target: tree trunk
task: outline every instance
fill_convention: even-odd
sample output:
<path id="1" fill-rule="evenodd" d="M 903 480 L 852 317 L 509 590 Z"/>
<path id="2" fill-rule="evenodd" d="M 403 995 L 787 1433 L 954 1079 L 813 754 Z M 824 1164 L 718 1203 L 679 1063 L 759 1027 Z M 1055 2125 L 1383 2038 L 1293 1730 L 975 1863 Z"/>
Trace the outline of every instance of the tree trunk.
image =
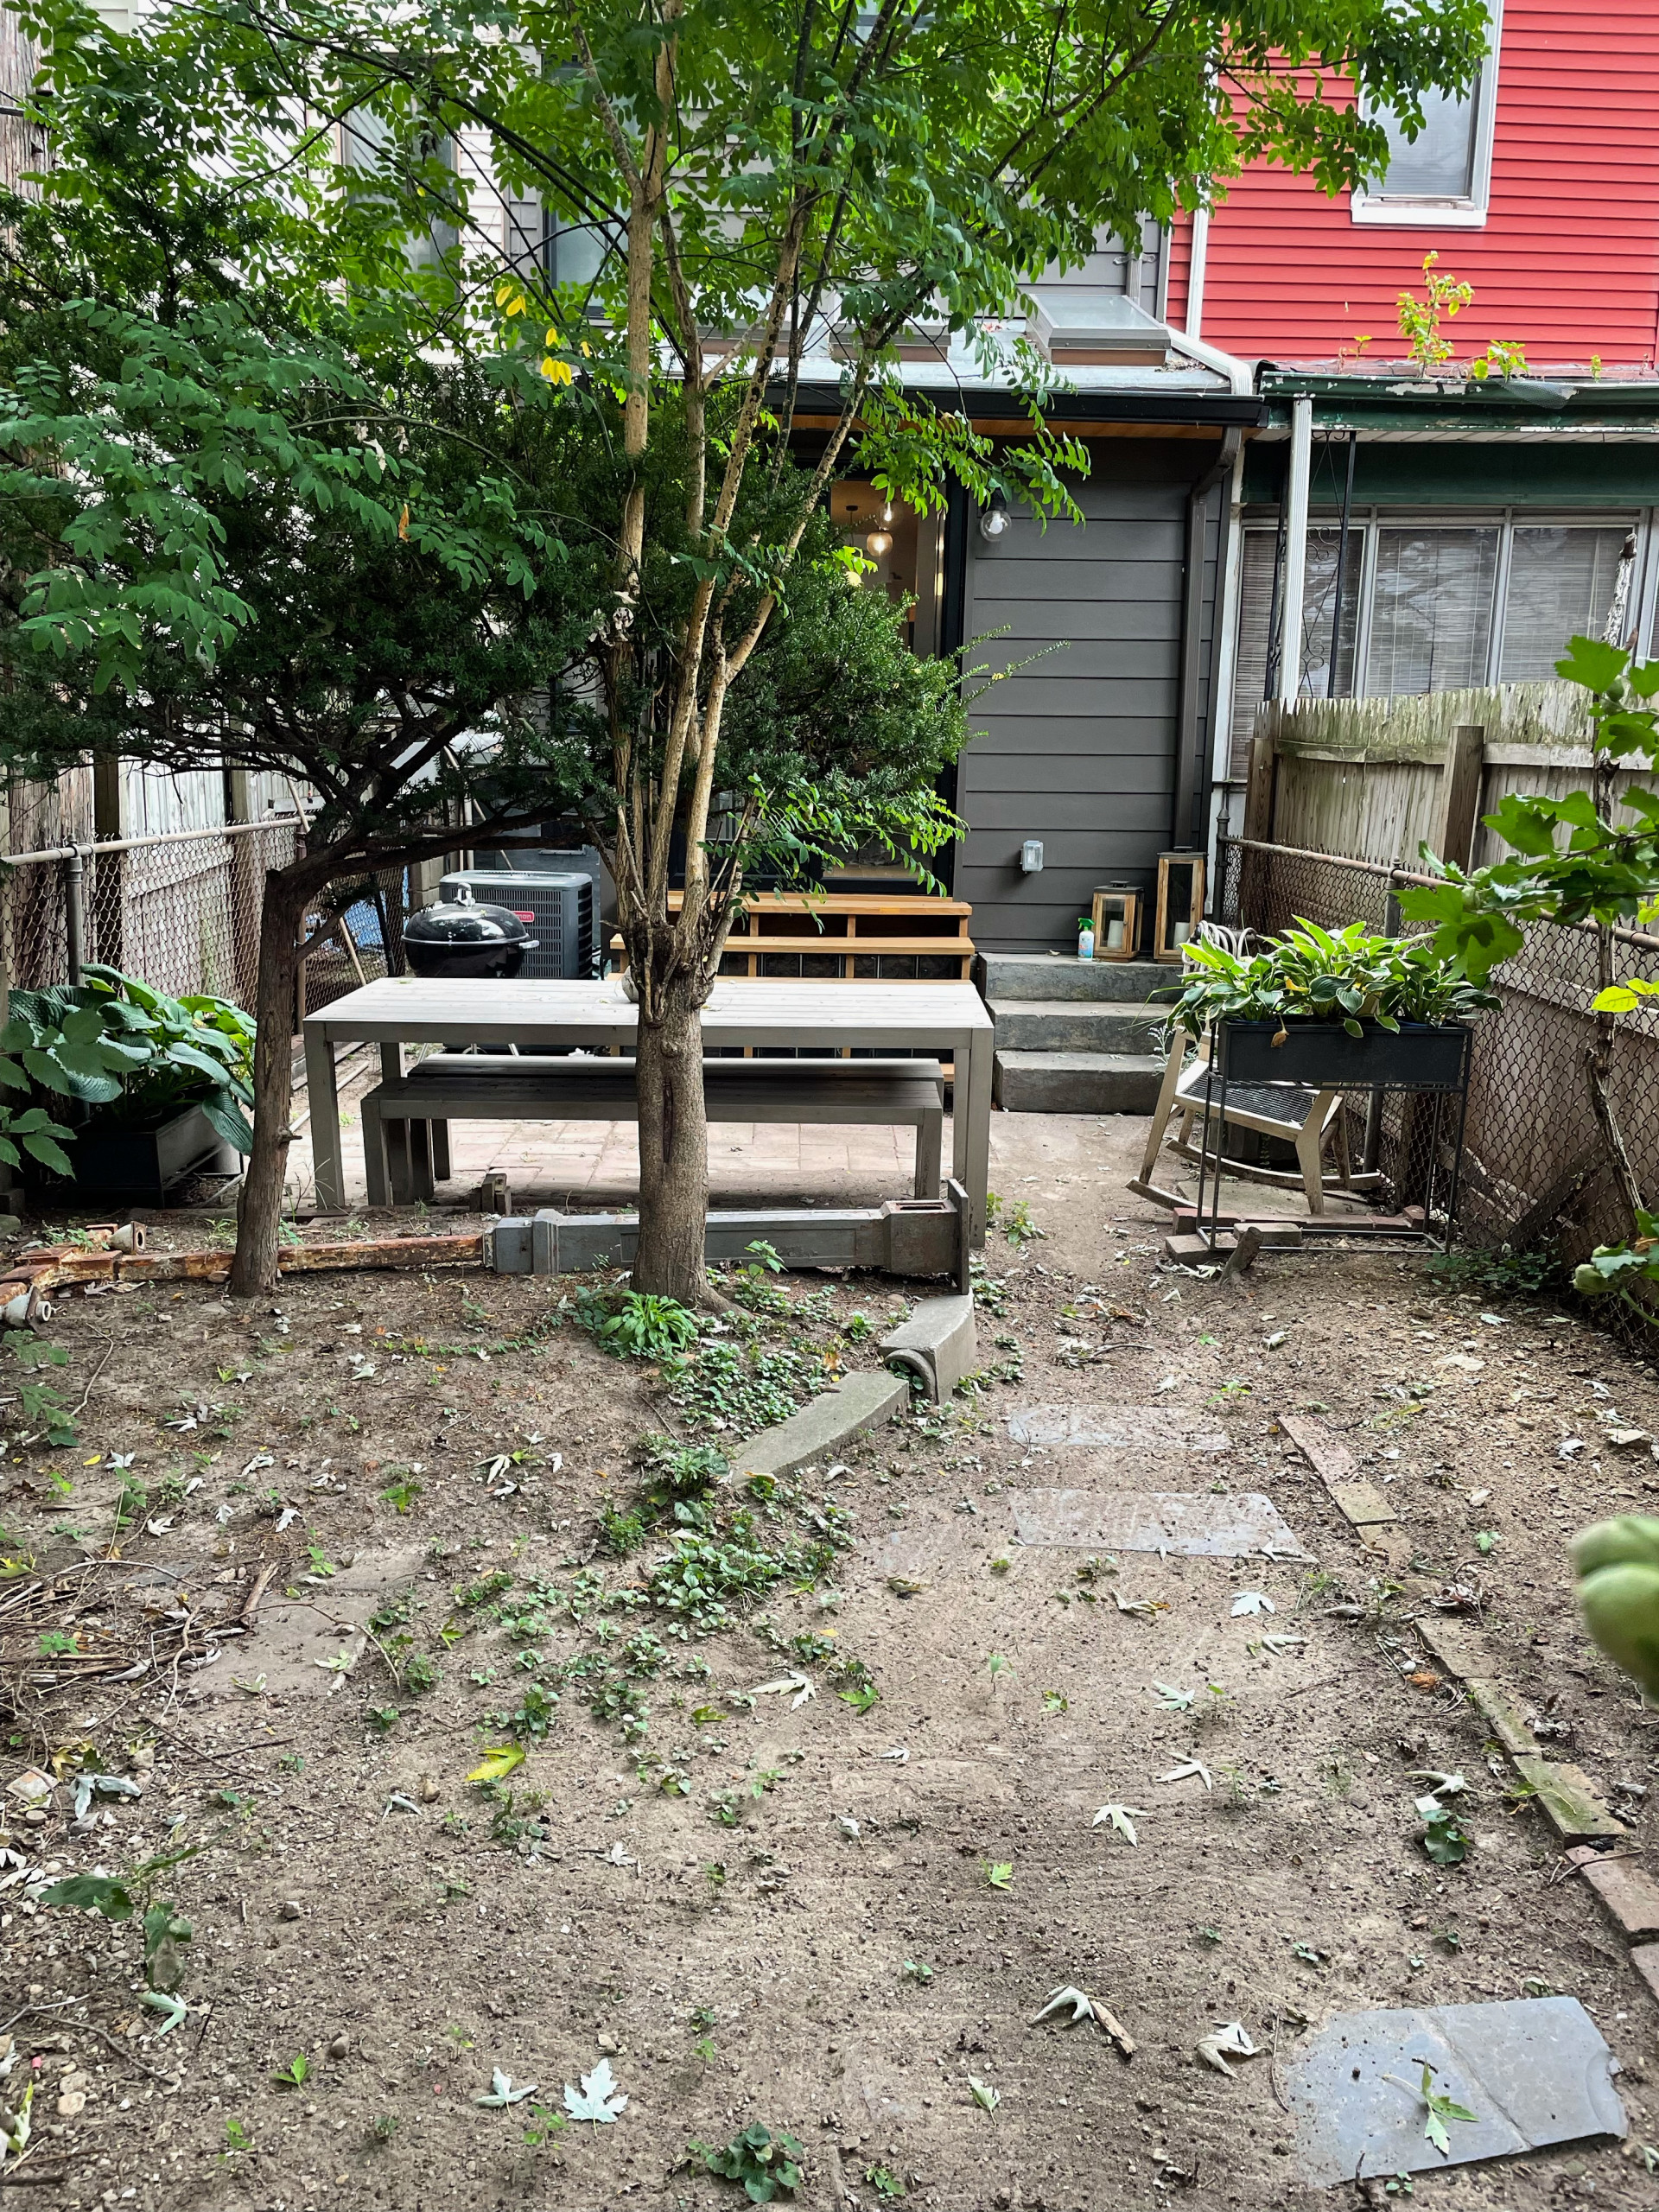
<path id="1" fill-rule="evenodd" d="M 708 1185 L 707 1128 L 702 1078 L 701 1018 L 694 982 L 681 976 L 661 992 L 658 1018 L 647 1021 L 642 1006 L 636 1045 L 640 1169 L 640 1229 L 632 1282 L 637 1290 L 673 1298 L 690 1308 L 709 1304 L 705 1249 Z"/>
<path id="2" fill-rule="evenodd" d="M 299 928 L 309 890 L 308 881 L 285 869 L 267 874 L 263 898 L 256 1006 L 257 1032 L 254 1058 L 253 1144 L 244 1176 L 229 1295 L 246 1298 L 273 1288 L 277 1280 L 280 1225 L 288 1154 L 294 1134 L 289 1123 L 292 1089 L 292 1046 Z"/>

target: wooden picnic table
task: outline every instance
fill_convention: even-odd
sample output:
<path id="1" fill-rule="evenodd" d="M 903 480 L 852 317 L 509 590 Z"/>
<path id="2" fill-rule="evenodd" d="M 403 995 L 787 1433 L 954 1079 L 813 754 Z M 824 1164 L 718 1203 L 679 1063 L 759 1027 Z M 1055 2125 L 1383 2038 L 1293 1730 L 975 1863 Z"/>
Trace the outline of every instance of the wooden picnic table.
<path id="1" fill-rule="evenodd" d="M 401 1079 L 404 1046 L 512 1044 L 528 1055 L 570 1049 L 633 1051 L 639 1015 L 615 977 L 595 982 L 534 980 L 449 982 L 407 976 L 374 981 L 306 1018 L 303 1028 L 317 1204 L 327 1211 L 343 1206 L 343 1168 L 334 1049 L 362 1040 L 380 1045 L 385 1079 Z M 993 1020 L 976 988 L 968 983 L 720 978 L 701 1017 L 704 1047 L 863 1048 L 886 1053 L 920 1052 L 955 1061 L 952 1172 L 970 1194 L 973 1243 L 984 1242 L 994 1045 Z"/>

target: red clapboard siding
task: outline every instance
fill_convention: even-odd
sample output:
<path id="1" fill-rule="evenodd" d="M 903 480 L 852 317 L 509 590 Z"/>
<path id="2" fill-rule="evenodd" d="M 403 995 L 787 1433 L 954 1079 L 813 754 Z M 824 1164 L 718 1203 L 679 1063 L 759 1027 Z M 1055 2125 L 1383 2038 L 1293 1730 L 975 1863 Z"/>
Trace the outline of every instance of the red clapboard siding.
<path id="1" fill-rule="evenodd" d="M 1395 303 L 1402 289 L 1421 289 L 1423 256 L 1438 250 L 1441 269 L 1474 285 L 1474 303 L 1442 330 L 1465 359 L 1494 338 L 1523 344 L 1534 365 L 1600 358 L 1609 365 L 1652 363 L 1659 334 L 1659 10 L 1651 0 L 1603 0 L 1579 9 L 1506 0 L 1500 54 L 1490 213 L 1484 229 L 1355 224 L 1346 194 L 1330 200 L 1311 180 L 1259 164 L 1236 180 L 1211 221 L 1200 326 L 1205 340 L 1246 358 L 1328 361 L 1369 333 L 1373 358 L 1401 354 Z M 1178 317 L 1172 255 L 1171 320 L 1184 321 L 1190 228 L 1183 223 L 1175 235 L 1183 279 Z"/>

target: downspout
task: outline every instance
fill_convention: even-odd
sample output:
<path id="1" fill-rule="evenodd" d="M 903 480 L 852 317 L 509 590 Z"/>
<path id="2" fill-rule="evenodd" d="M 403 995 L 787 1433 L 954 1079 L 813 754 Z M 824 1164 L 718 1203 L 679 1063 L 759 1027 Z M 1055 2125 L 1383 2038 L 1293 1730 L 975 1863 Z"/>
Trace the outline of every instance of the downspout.
<path id="1" fill-rule="evenodd" d="M 1192 225 L 1185 329 L 1187 338 L 1197 341 L 1201 334 L 1211 210 L 1203 205 L 1194 211 Z"/>
<path id="2" fill-rule="evenodd" d="M 1296 395 L 1291 402 L 1291 434 L 1286 520 L 1286 548 L 1280 629 L 1280 664 L 1277 696 L 1281 702 L 1294 702 L 1300 693 L 1311 466 L 1313 399 L 1310 395 Z"/>
<path id="3" fill-rule="evenodd" d="M 1171 327 L 1167 333 L 1169 349 L 1227 378 L 1230 391 L 1235 396 L 1252 397 L 1255 390 L 1252 372 L 1244 362 L 1202 340 Z"/>
<path id="4" fill-rule="evenodd" d="M 1242 443 L 1228 492 L 1222 555 L 1218 562 L 1220 601 L 1212 656 L 1211 693 L 1211 724 L 1208 785 L 1209 849 L 1213 871 L 1216 838 L 1230 830 L 1232 727 L 1236 690 L 1238 628 L 1242 594 L 1243 510 L 1244 464 Z"/>
<path id="5" fill-rule="evenodd" d="M 1192 485 L 1187 496 L 1185 582 L 1172 843 L 1177 849 L 1190 849 L 1203 841 L 1204 825 L 1199 810 L 1200 792 L 1205 780 L 1199 755 L 1199 704 L 1205 523 L 1210 496 L 1218 484 L 1231 478 L 1242 445 L 1242 431 L 1235 426 L 1226 431 L 1212 466 Z M 1225 566 L 1226 518 L 1218 551 L 1218 575 Z"/>

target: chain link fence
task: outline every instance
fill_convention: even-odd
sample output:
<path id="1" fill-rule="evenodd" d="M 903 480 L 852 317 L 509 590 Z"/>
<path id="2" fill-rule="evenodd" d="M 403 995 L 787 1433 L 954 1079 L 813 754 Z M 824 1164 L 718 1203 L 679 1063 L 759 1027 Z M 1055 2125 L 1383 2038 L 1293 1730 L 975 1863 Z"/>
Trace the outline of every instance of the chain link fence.
<path id="1" fill-rule="evenodd" d="M 1523 950 L 1494 971 L 1492 986 L 1503 1003 L 1476 1021 L 1458 1232 L 1465 1243 L 1530 1249 L 1554 1234 L 1568 1266 L 1584 1258 L 1597 1243 L 1621 1242 L 1629 1230 L 1592 1105 L 1585 1060 L 1597 1027 L 1589 1009 L 1598 989 L 1596 937 L 1592 928 L 1529 925 Z M 1378 932 L 1400 929 L 1393 886 L 1421 879 L 1377 864 L 1242 840 L 1224 840 L 1219 857 L 1216 919 L 1269 936 L 1303 918 L 1332 929 L 1358 920 Z M 1433 1157 L 1446 1168 L 1454 1125 L 1443 1115 L 1437 1131 L 1427 1100 L 1388 1096 L 1376 1112 L 1363 1095 L 1349 1100 L 1351 1141 L 1365 1164 L 1381 1172 L 1384 1198 L 1399 1205 L 1418 1203 Z M 1610 1096 L 1643 1191 L 1659 1194 L 1659 1001 L 1646 1001 L 1638 1013 L 1620 1017 Z M 1617 973 L 1659 985 L 1659 938 L 1618 931 Z"/>
<path id="2" fill-rule="evenodd" d="M 262 908 L 266 876 L 296 855 L 296 825 L 292 817 L 0 856 L 0 958 L 10 989 L 73 983 L 88 963 L 119 968 L 170 995 L 211 995 L 251 1009 L 255 1002 Z M 389 869 L 341 888 L 350 902 L 342 914 L 321 912 L 308 917 L 306 934 L 315 940 L 302 964 L 293 1024 L 367 981 L 403 971 L 402 933 L 410 888 L 403 869 Z"/>

